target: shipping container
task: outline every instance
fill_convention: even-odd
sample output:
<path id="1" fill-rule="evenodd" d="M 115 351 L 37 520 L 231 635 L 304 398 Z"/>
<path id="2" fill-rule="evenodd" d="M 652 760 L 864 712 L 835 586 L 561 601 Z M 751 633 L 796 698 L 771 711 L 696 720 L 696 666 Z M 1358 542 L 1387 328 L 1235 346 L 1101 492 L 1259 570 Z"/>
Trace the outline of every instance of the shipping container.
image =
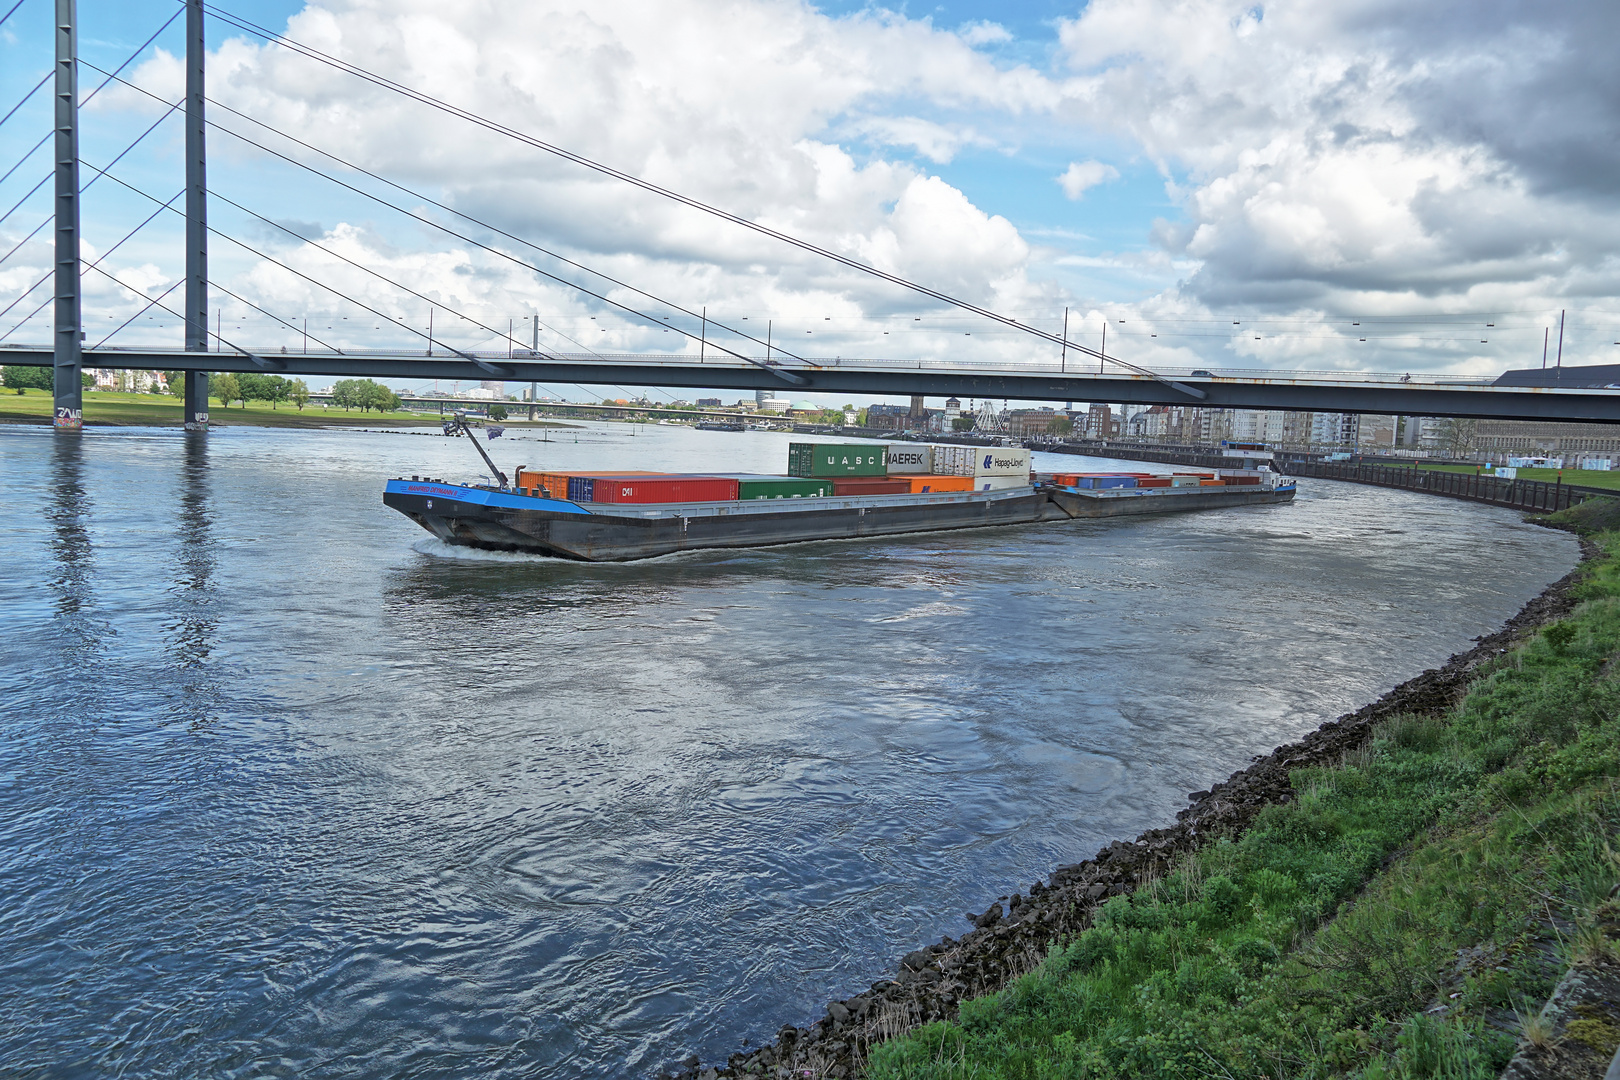
<path id="1" fill-rule="evenodd" d="M 1081 488 L 1099 489 L 1134 488 L 1140 484 L 1138 478 L 1133 476 L 1081 476 L 1077 486 Z"/>
<path id="2" fill-rule="evenodd" d="M 600 503 L 630 504 L 735 501 L 738 496 L 739 481 L 723 477 L 682 475 L 666 475 L 646 476 L 624 475 L 592 478 L 592 497 L 589 501 Z"/>
<path id="3" fill-rule="evenodd" d="M 1011 475 L 981 475 L 973 478 L 974 489 L 980 491 L 995 491 L 1021 487 L 1028 487 L 1032 481 L 1027 473 L 1021 476 Z"/>
<path id="4" fill-rule="evenodd" d="M 860 477 L 856 478 L 836 478 L 832 480 L 833 495 L 840 496 L 899 494 L 908 493 L 910 489 L 909 481 L 902 477 Z"/>
<path id="5" fill-rule="evenodd" d="M 744 501 L 766 499 L 819 497 L 832 495 L 834 481 L 803 478 L 759 476 L 736 476 L 739 485 L 738 498 Z"/>
<path id="6" fill-rule="evenodd" d="M 889 475 L 912 475 L 929 474 L 933 472 L 933 446 L 912 444 L 890 444 L 887 448 L 886 470 Z"/>
<path id="7" fill-rule="evenodd" d="M 595 481 L 602 478 L 668 476 L 673 474 L 645 472 L 647 471 L 628 471 L 622 472 L 601 472 L 566 474 L 558 474 L 556 478 L 563 482 L 560 490 L 566 491 L 565 495 L 558 496 L 575 502 L 586 501 L 595 501 Z"/>
<path id="8" fill-rule="evenodd" d="M 1172 482 L 1170 477 L 1150 477 L 1138 477 L 1136 486 L 1145 488 L 1150 487 L 1170 487 Z"/>
<path id="9" fill-rule="evenodd" d="M 1200 482 L 1200 477 L 1192 475 L 1176 475 L 1171 478 L 1172 487 L 1177 487 L 1198 486 Z"/>
<path id="10" fill-rule="evenodd" d="M 886 446 L 870 444 L 820 444 L 790 443 L 788 474 L 798 477 L 874 476 L 881 477 L 886 475 Z"/>
<path id="11" fill-rule="evenodd" d="M 982 476 L 995 475 L 1027 475 L 1031 469 L 1030 450 L 1016 448 L 954 446 L 935 446 L 933 473 L 944 475 Z"/>
<path id="12" fill-rule="evenodd" d="M 1225 486 L 1225 481 L 1218 479 L 1205 479 L 1200 481 L 1200 486 Z"/>
<path id="13" fill-rule="evenodd" d="M 890 480 L 907 480 L 911 493 L 969 492 L 974 489 L 973 478 L 964 476 L 918 475 L 889 477 Z"/>

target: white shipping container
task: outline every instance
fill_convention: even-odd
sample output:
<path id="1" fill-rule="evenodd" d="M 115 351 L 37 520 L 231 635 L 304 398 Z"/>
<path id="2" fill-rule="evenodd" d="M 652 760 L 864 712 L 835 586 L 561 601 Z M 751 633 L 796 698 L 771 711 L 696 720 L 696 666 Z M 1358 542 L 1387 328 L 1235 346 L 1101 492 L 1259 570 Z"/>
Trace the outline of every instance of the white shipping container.
<path id="1" fill-rule="evenodd" d="M 888 448 L 887 461 L 887 470 L 889 474 L 919 475 L 933 473 L 934 447 L 929 445 L 907 444 L 890 444 Z"/>
<path id="2" fill-rule="evenodd" d="M 1026 473 L 1022 475 L 979 475 L 974 478 L 975 491 L 996 491 L 1025 486 L 1029 486 L 1029 477 Z"/>
<path id="3" fill-rule="evenodd" d="M 931 473 L 939 475 L 973 475 L 973 461 L 978 447 L 950 445 L 933 446 Z"/>
<path id="4" fill-rule="evenodd" d="M 1018 448 L 958 446 L 940 445 L 933 448 L 933 473 L 939 475 L 978 476 L 1015 476 L 1026 477 L 1031 470 L 1030 450 Z"/>

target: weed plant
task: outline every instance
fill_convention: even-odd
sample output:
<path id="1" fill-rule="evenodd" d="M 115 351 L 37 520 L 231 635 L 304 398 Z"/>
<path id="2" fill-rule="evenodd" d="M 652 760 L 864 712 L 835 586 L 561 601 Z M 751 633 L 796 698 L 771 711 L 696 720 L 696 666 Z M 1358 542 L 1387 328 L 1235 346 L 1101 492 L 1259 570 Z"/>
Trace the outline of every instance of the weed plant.
<path id="1" fill-rule="evenodd" d="M 1620 533 L 1598 536 L 1606 555 L 1588 566 L 1577 610 L 1496 662 L 1449 715 L 1397 717 L 1335 767 L 1299 769 L 1292 774 L 1293 799 L 1265 810 L 1243 836 L 1206 845 L 1152 885 L 1106 903 L 1086 930 L 1000 993 L 963 1003 L 957 1021 L 929 1025 L 874 1049 L 867 1068 L 874 1080 L 1068 1080 L 1081 1077 L 1362 1078 L 1482 1078 L 1498 1075 L 1520 1035 L 1541 1036 L 1538 1008 L 1569 961 L 1613 954 L 1620 818 L 1620 681 L 1608 669 L 1620 641 Z"/>

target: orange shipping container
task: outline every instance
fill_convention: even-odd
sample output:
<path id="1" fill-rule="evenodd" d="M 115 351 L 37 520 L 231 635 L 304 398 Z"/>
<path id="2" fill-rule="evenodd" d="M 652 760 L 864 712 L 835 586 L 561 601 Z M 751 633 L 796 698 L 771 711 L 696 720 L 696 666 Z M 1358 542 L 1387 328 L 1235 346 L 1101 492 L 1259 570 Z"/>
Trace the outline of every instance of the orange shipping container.
<path id="1" fill-rule="evenodd" d="M 909 484 L 911 493 L 968 492 L 974 490 L 974 477 L 966 476 L 934 475 L 920 475 L 889 476 L 888 480 L 906 480 Z"/>
<path id="2" fill-rule="evenodd" d="M 1218 479 L 1204 479 L 1200 481 L 1200 486 L 1225 486 L 1225 481 Z"/>

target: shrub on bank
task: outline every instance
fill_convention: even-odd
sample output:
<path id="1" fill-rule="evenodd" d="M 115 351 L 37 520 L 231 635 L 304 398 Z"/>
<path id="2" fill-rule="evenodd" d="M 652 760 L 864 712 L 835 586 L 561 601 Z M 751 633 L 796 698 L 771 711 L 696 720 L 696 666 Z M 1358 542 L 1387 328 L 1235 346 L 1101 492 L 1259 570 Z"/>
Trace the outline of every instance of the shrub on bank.
<path id="1" fill-rule="evenodd" d="M 1001 993 L 962 1004 L 957 1022 L 933 1024 L 873 1049 L 868 1072 L 877 1080 L 1053 1080 L 1084 1077 L 1495 1077 L 1511 1053 L 1513 1009 L 1533 1015 L 1562 969 L 1543 948 L 1552 920 L 1581 928 L 1591 948 L 1613 948 L 1602 927 L 1619 913 L 1607 895 L 1620 877 L 1620 798 L 1612 784 L 1620 769 L 1620 687 L 1606 663 L 1620 648 L 1620 534 L 1605 533 L 1605 552 L 1583 580 L 1581 608 L 1502 659 L 1448 715 L 1393 719 L 1336 767 L 1295 770 L 1291 801 L 1267 809 L 1241 838 L 1214 843 L 1186 857 L 1162 880 L 1105 904 L 1090 928 Z"/>

